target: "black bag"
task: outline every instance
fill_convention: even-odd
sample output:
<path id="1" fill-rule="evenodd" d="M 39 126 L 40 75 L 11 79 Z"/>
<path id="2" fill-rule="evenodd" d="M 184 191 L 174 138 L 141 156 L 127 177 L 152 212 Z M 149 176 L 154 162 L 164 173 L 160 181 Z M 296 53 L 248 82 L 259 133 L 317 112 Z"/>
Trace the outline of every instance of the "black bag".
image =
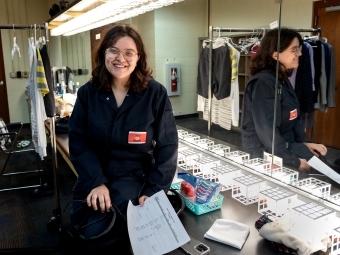
<path id="1" fill-rule="evenodd" d="M 66 116 L 62 118 L 60 118 L 60 117 L 55 120 L 55 132 L 60 134 L 63 133 L 68 133 L 68 129 L 70 116 Z"/>
<path id="2" fill-rule="evenodd" d="M 87 254 L 99 254 L 114 250 L 119 252 L 127 249 L 129 242 L 126 216 L 121 213 L 115 206 L 111 206 L 110 211 L 102 213 L 99 209 L 96 212 L 92 207 L 88 207 L 84 200 L 82 203 L 82 209 L 74 216 L 81 220 L 80 223 L 74 225 L 74 234 L 73 236 L 78 243 L 77 247 L 81 247 L 81 251 Z"/>
<path id="3" fill-rule="evenodd" d="M 88 252 L 99 252 L 114 247 L 116 251 L 128 247 L 129 241 L 127 227 L 127 217 L 118 210 L 115 206 L 111 206 L 110 211 L 102 213 L 100 210 L 94 211 L 92 207 L 88 207 L 85 201 L 80 201 L 82 204 L 82 209 L 73 216 L 78 219 L 82 219 L 80 222 L 74 225 L 76 234 L 74 236 L 78 238 L 81 242 L 81 246 Z M 181 195 L 176 190 L 170 189 L 167 196 L 177 215 L 181 214 L 184 209 L 185 204 Z"/>

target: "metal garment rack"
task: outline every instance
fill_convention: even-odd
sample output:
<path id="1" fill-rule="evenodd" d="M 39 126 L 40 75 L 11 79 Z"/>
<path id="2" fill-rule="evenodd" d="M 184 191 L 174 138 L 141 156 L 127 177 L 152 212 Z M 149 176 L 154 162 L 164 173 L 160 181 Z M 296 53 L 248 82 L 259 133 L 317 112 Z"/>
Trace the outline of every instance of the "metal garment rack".
<path id="1" fill-rule="evenodd" d="M 52 151 L 52 155 L 53 175 L 54 185 L 55 209 L 53 209 L 53 215 L 50 221 L 47 225 L 47 228 L 52 230 L 52 228 L 61 231 L 62 229 L 61 211 L 60 198 L 59 185 L 57 169 L 57 162 L 56 157 L 57 153 L 56 149 L 55 122 L 55 116 L 50 117 L 50 132 Z M 48 252 L 58 251 L 61 247 L 61 244 L 57 244 L 56 246 L 50 247 L 38 247 L 16 248 L 0 249 L 0 253 L 13 254 L 20 254 L 18 253 L 26 254 L 30 252 L 36 254 L 40 253 L 45 254 Z M 34 29 L 34 38 L 36 38 L 36 30 L 44 30 L 45 33 L 46 43 L 49 41 L 48 32 L 48 23 L 42 24 L 0 24 L 0 29 Z"/>
<path id="2" fill-rule="evenodd" d="M 241 32 L 254 33 L 252 34 L 258 33 L 256 34 L 262 33 L 263 37 L 267 31 L 271 29 L 267 28 L 224 28 L 209 26 L 209 42 L 213 42 L 214 36 L 214 32 L 218 32 L 219 34 L 223 32 Z M 208 66 L 209 70 L 208 77 L 209 82 L 208 83 L 208 132 L 208 136 L 210 136 L 211 126 L 211 116 L 212 96 L 211 92 L 212 84 L 212 54 L 213 50 L 212 47 L 209 47 L 209 52 L 208 56 L 209 60 Z M 300 32 L 311 32 L 318 33 L 321 38 L 321 28 L 311 28 L 309 29 L 294 29 L 295 31 Z"/>

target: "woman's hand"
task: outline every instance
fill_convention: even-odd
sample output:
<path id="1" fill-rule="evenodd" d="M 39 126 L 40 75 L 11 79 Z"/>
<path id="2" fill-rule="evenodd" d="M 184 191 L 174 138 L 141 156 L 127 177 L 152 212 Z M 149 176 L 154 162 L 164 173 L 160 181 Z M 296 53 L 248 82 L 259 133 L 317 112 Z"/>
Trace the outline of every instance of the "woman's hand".
<path id="1" fill-rule="evenodd" d="M 326 146 L 322 145 L 324 144 L 308 143 L 304 143 L 314 155 L 318 157 L 320 153 L 323 157 L 324 156 L 327 154 L 327 150 Z"/>
<path id="2" fill-rule="evenodd" d="M 144 202 L 148 197 L 144 195 L 140 197 L 138 201 L 139 201 L 140 206 L 143 206 L 144 204 Z"/>
<path id="3" fill-rule="evenodd" d="M 95 187 L 97 188 L 92 189 L 90 193 L 87 197 L 87 204 L 90 208 L 92 206 L 94 210 L 98 210 L 98 204 L 101 211 L 102 212 L 108 211 L 109 213 L 111 206 L 111 201 L 109 191 L 107 187 L 103 184 L 100 184 L 102 185 Z"/>
<path id="4" fill-rule="evenodd" d="M 305 159 L 300 159 L 300 163 L 299 170 L 303 171 L 308 173 L 310 170 L 310 166 Z"/>

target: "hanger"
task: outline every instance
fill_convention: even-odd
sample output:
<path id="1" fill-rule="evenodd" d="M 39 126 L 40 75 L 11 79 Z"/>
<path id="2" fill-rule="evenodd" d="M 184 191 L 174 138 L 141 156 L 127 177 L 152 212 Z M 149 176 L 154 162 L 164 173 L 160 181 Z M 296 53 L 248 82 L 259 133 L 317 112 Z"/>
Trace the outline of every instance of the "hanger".
<path id="1" fill-rule="evenodd" d="M 30 32 L 29 37 L 31 45 L 34 46 L 35 44 L 34 43 L 33 30 L 33 26 L 31 23 L 31 27 L 29 31 Z"/>
<path id="2" fill-rule="evenodd" d="M 225 46 L 226 41 L 225 40 L 225 39 L 221 37 L 221 28 L 215 28 L 218 29 L 219 33 L 218 37 L 213 39 L 212 41 L 213 49 L 219 48 L 220 47 Z M 204 48 L 210 45 L 211 42 L 210 39 L 205 39 L 207 40 L 203 40 L 202 45 L 203 49 Z"/>
<path id="3" fill-rule="evenodd" d="M 12 60 L 14 60 L 14 55 L 17 50 L 18 53 L 20 58 L 21 56 L 20 49 L 17 43 L 16 44 L 16 39 L 15 32 L 14 23 L 13 26 L 13 46 L 11 52 Z"/>
<path id="4" fill-rule="evenodd" d="M 225 40 L 224 38 L 221 38 L 221 28 L 216 28 L 220 31 L 217 32 L 219 32 L 218 36 L 213 42 L 213 49 L 215 49 L 219 48 L 223 46 L 225 46 L 226 41 Z"/>
<path id="5" fill-rule="evenodd" d="M 311 36 L 305 35 L 303 39 L 306 40 L 311 39 L 315 39 L 319 40 L 321 38 L 317 35 L 315 36 Z"/>

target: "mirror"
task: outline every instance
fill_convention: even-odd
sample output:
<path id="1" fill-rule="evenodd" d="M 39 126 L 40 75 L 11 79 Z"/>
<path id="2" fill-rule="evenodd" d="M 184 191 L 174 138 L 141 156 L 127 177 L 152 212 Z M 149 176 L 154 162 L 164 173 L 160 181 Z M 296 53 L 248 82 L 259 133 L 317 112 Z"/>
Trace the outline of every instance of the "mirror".
<path id="1" fill-rule="evenodd" d="M 304 41 L 302 49 L 302 54 L 299 58 L 299 66 L 293 73 L 289 79 L 294 87 L 299 103 L 301 112 L 300 117 L 300 121 L 308 136 L 314 143 L 326 145 L 328 151 L 326 157 L 328 166 L 339 172 L 340 167 L 332 163 L 339 155 L 337 150 L 340 146 L 340 138 L 336 131 L 339 124 L 339 118 L 337 118 L 335 101 L 338 102 L 340 94 L 335 88 L 339 75 L 339 68 L 336 62 L 336 55 L 334 49 L 338 43 L 338 39 L 333 32 L 339 26 L 336 21 L 331 29 L 329 26 L 331 20 L 338 20 L 340 13 L 327 11 L 334 1 L 300 1 L 295 8 L 301 10 L 307 6 L 311 8 L 306 18 L 300 17 L 298 21 L 288 15 L 291 5 L 288 1 L 282 0 L 282 14 L 281 25 L 296 29 L 301 35 Z M 314 191 L 320 188 L 320 192 L 315 193 L 321 198 L 339 206 L 338 196 L 340 189 L 340 184 L 332 179 L 320 174 L 321 173 L 316 171 L 308 175 L 302 175 L 305 179 L 304 184 L 309 184 Z M 323 100 L 321 100 L 323 94 Z"/>
<path id="2" fill-rule="evenodd" d="M 53 68 L 54 74 L 55 83 L 61 83 L 60 80 L 64 79 L 66 85 L 68 85 L 69 91 L 67 91 L 71 93 L 71 89 L 73 89 L 73 84 L 79 84 L 79 86 L 83 85 L 90 79 L 92 70 L 91 55 L 90 32 L 89 31 L 70 36 L 66 36 L 50 37 L 51 53 L 52 58 L 51 64 Z M 63 78 L 60 78 L 60 72 L 64 73 L 63 74 Z M 73 80 L 70 85 L 69 80 Z"/>
<path id="3" fill-rule="evenodd" d="M 207 39 L 209 35 L 209 25 L 222 28 L 269 28 L 269 24 L 279 20 L 280 6 L 279 1 L 262 1 L 266 6 L 266 10 L 256 1 L 237 1 L 213 0 L 209 1 L 201 0 L 186 0 L 186 1 L 166 7 L 123 21 L 134 25 L 141 34 L 147 48 L 149 65 L 153 70 L 154 79 L 165 85 L 165 67 L 167 63 L 181 63 L 182 89 L 179 96 L 169 97 L 172 103 L 175 116 L 197 113 L 197 68 L 203 40 Z M 74 80 L 79 82 L 81 86 L 91 78 L 91 41 L 95 40 L 88 31 L 84 33 L 67 37 L 59 37 L 60 48 L 58 60 L 55 66 L 68 66 L 71 70 L 86 69 L 90 70 L 87 75 L 75 75 Z M 282 2 L 282 14 L 281 25 L 298 29 L 311 28 L 312 13 L 311 8 L 314 2 L 310 0 L 303 0 L 292 4 L 287 1 Z M 241 52 L 238 73 L 238 91 L 233 108 L 238 113 L 242 104 L 243 92 L 248 80 L 248 69 L 250 53 Z M 220 36 L 232 36 L 234 44 L 240 44 L 260 35 L 253 32 L 244 33 L 224 32 Z M 239 129 L 239 116 L 235 116 L 236 124 L 232 123 L 225 129 L 232 128 Z M 206 118 L 203 112 L 199 112 L 201 118 Z M 213 34 L 218 37 L 218 32 Z"/>

